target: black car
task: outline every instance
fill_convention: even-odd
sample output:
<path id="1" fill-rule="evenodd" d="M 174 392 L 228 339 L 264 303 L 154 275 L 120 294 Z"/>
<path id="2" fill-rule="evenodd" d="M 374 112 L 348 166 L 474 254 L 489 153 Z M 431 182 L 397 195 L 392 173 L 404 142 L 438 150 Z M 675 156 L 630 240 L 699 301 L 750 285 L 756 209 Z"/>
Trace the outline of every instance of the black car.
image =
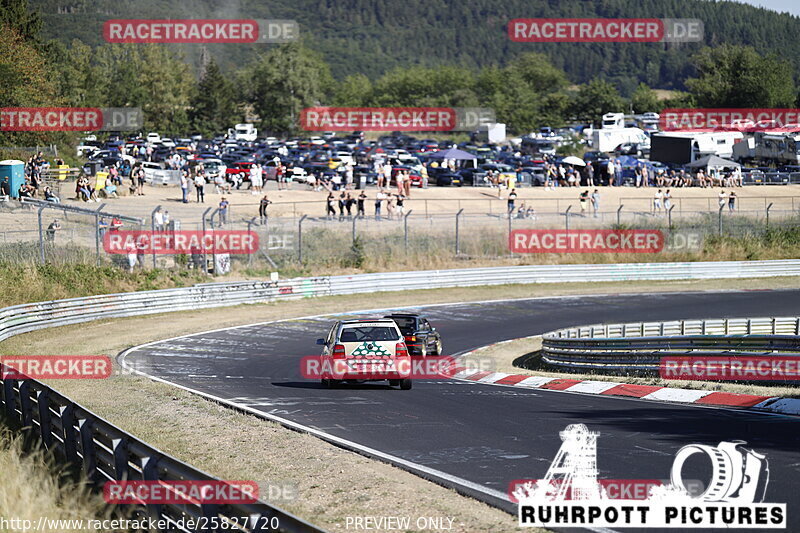
<path id="1" fill-rule="evenodd" d="M 484 183 L 486 176 L 486 172 L 481 169 L 475 168 L 464 168 L 458 171 L 458 173 L 461 176 L 463 184 L 473 185 L 482 184 Z"/>
<path id="2" fill-rule="evenodd" d="M 427 319 L 418 314 L 410 313 L 395 313 L 384 317 L 394 320 L 404 337 L 410 355 L 415 356 L 442 355 L 442 343 L 440 334 L 436 329 L 431 326 Z"/>

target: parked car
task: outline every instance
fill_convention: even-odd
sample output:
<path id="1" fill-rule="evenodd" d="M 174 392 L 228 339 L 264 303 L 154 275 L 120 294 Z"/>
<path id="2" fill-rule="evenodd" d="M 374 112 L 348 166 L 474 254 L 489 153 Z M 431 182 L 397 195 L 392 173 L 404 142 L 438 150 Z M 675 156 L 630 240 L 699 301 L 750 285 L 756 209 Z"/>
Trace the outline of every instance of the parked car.
<path id="1" fill-rule="evenodd" d="M 231 178 L 235 177 L 242 181 L 249 181 L 249 176 L 250 170 L 255 163 L 251 161 L 238 161 L 226 167 L 225 174 L 227 178 Z"/>
<path id="2" fill-rule="evenodd" d="M 405 166 L 393 166 L 392 169 L 391 176 L 390 185 L 396 185 L 396 177 L 399 172 L 402 171 L 409 173 L 411 180 L 411 185 L 422 188 L 424 184 L 422 175 L 417 171 L 409 167 Z"/>

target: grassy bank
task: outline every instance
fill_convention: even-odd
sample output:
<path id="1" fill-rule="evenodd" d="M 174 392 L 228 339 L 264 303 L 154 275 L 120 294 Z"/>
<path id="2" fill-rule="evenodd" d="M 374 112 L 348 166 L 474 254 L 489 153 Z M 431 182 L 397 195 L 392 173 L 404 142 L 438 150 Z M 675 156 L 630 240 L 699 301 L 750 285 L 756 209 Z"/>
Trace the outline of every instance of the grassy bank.
<path id="1" fill-rule="evenodd" d="M 45 533 L 59 533 L 88 530 L 85 524 L 81 529 L 75 521 L 71 524 L 62 522 L 72 520 L 100 520 L 112 517 L 111 510 L 99 495 L 90 491 L 88 486 L 74 481 L 61 466 L 54 464 L 42 450 L 31 451 L 24 448 L 22 438 L 0 424 L 0 471 L 2 475 L 0 486 L 0 516 L 9 521 L 16 520 L 17 528 L 12 521 L 9 528 L 0 527 L 1 531 L 31 531 L 36 530 Z M 39 523 L 40 517 L 46 517 L 47 521 Z M 30 522 L 33 526 L 23 527 Z"/>

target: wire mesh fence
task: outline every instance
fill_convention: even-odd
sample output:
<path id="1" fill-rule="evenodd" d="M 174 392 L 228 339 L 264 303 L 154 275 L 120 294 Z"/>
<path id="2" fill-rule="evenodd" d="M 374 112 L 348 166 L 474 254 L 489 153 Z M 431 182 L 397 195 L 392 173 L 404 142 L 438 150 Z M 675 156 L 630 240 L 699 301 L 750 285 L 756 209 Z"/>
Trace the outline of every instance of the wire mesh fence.
<path id="1" fill-rule="evenodd" d="M 541 229 L 583 230 L 590 229 L 647 229 L 663 231 L 668 241 L 672 234 L 691 232 L 697 236 L 701 245 L 709 239 L 734 237 L 769 244 L 800 244 L 793 241 L 800 232 L 800 211 L 782 208 L 729 209 L 728 203 L 713 210 L 654 210 L 645 206 L 640 210 L 619 206 L 594 209 L 591 204 L 570 204 L 562 211 L 541 211 L 532 203 L 516 203 L 513 212 L 472 213 L 463 208 L 455 213 L 425 213 L 412 209 L 377 215 L 373 211 L 360 216 L 356 212 L 319 216 L 245 218 L 232 211 L 222 215 L 218 209 L 208 208 L 202 216 L 189 219 L 165 220 L 157 214 L 161 206 L 151 210 L 148 216 L 107 213 L 103 204 L 89 209 L 39 203 L 0 208 L 0 215 L 11 214 L 16 223 L 0 229 L 0 261 L 7 263 L 59 263 L 74 262 L 118 265 L 122 268 L 191 268 L 220 273 L 233 269 L 258 271 L 348 269 L 391 269 L 413 263 L 422 268 L 436 268 L 446 261 L 462 258 L 497 258 L 510 256 L 509 237 L 515 229 Z M 103 239 L 106 233 L 121 230 L 147 231 L 152 229 L 173 233 L 187 230 L 212 233 L 227 231 L 253 232 L 258 238 L 258 246 L 250 254 L 196 253 L 155 254 L 139 251 L 134 261 L 130 254 L 113 254 L 104 249 Z M 216 263 L 221 260 L 228 264 L 223 268 Z"/>

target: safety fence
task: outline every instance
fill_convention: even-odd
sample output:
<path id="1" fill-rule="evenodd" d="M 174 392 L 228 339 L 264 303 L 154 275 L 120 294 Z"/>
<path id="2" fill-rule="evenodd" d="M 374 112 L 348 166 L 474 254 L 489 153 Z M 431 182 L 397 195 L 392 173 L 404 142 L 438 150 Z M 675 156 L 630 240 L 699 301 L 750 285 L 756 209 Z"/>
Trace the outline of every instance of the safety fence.
<path id="1" fill-rule="evenodd" d="M 544 334 L 542 344 L 542 360 L 550 365 L 575 371 L 590 370 L 629 374 L 658 374 L 661 359 L 666 356 L 773 355 L 790 355 L 800 357 L 800 317 L 762 317 L 629 323 L 623 324 L 601 324 L 562 329 Z"/>

